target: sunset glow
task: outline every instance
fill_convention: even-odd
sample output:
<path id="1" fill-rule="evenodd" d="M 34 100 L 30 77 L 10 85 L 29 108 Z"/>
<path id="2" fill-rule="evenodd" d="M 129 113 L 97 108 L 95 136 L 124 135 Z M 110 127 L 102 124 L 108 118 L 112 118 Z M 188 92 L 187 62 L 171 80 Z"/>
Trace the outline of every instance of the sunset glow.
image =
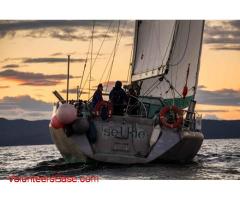
<path id="1" fill-rule="evenodd" d="M 66 82 L 67 62 L 67 55 L 71 55 L 71 66 L 70 73 L 72 77 L 70 80 L 70 87 L 73 91 L 80 83 L 85 61 L 87 54 L 92 28 L 92 21 L 62 21 L 52 21 L 51 23 L 30 21 L 0 21 L 0 91 L 0 117 L 11 118 L 20 118 L 35 119 L 48 118 L 51 112 L 47 108 L 39 111 L 37 116 L 37 110 L 28 109 L 20 103 L 19 98 L 23 101 L 27 97 L 32 102 L 35 100 L 42 103 L 51 104 L 57 100 L 52 94 L 52 90 L 57 90 L 65 97 Z M 202 52 L 198 96 L 199 103 L 197 107 L 198 111 L 206 118 L 217 119 L 240 119 L 240 44 L 239 40 L 240 26 L 239 21 L 206 21 L 204 36 L 204 41 Z M 117 25 L 118 21 L 96 21 L 95 32 L 93 43 L 92 61 L 93 63 L 104 38 L 105 39 L 92 71 L 91 95 L 103 74 L 102 82 L 106 82 L 110 64 L 108 65 L 105 75 L 103 72 L 115 45 L 117 33 Z M 110 81 L 121 80 L 126 81 L 129 68 L 133 39 L 134 25 L 134 21 L 121 21 L 120 30 L 120 40 L 114 61 Z M 89 55 L 83 83 L 85 83 L 84 92 L 88 92 L 89 88 L 88 80 L 86 78 L 89 72 L 91 60 Z M 8 107 L 6 97 L 14 97 L 12 101 L 18 105 L 14 109 Z M 76 98 L 76 93 L 70 93 L 70 98 Z M 87 98 L 89 94 L 83 94 L 82 98 Z M 214 100 L 214 95 L 221 100 Z"/>

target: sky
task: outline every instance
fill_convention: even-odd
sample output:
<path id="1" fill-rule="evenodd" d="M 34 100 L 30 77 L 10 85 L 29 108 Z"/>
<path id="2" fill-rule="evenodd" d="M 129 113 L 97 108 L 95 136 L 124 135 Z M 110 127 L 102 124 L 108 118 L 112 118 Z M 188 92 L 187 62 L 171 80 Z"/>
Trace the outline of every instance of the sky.
<path id="1" fill-rule="evenodd" d="M 30 120 L 49 119 L 51 115 L 52 105 L 57 100 L 52 93 L 53 89 L 59 91 L 64 98 L 66 97 L 66 87 L 67 55 L 71 55 L 70 74 L 70 98 L 76 99 L 76 87 L 80 84 L 86 58 L 88 57 L 84 78 L 81 86 L 85 86 L 81 98 L 88 99 L 89 83 L 86 79 L 88 77 L 90 65 L 93 65 L 90 87 L 91 95 L 99 82 L 107 82 L 109 75 L 110 67 L 112 66 L 111 75 L 109 79 L 109 88 L 111 88 L 115 80 L 127 81 L 133 41 L 134 27 L 134 21 L 120 21 L 120 31 L 118 32 L 118 27 L 119 21 L 59 21 L 6 21 L 0 20 L 0 117 L 11 119 L 21 118 Z M 199 79 L 199 85 L 196 98 L 198 102 L 197 111 L 202 114 L 204 118 L 211 119 L 227 120 L 240 119 L 240 21 L 205 21 L 205 25 Z M 90 43 L 92 35 L 93 32 L 93 43 Z"/>

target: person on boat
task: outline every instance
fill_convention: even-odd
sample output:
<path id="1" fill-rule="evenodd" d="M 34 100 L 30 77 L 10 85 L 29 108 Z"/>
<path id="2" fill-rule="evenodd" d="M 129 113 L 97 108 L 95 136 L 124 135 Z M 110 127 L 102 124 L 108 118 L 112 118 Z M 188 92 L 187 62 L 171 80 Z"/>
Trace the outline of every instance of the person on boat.
<path id="1" fill-rule="evenodd" d="M 98 102 L 103 101 L 102 94 L 103 89 L 103 85 L 100 83 L 97 88 L 97 89 L 94 94 L 93 96 L 92 103 L 93 108 L 95 108 L 95 106 L 96 106 Z"/>
<path id="2" fill-rule="evenodd" d="M 124 111 L 124 108 L 128 100 L 128 98 L 125 92 L 122 88 L 122 82 L 120 81 L 116 81 L 115 86 L 111 91 L 109 97 L 110 100 L 113 106 L 113 115 L 123 115 Z"/>

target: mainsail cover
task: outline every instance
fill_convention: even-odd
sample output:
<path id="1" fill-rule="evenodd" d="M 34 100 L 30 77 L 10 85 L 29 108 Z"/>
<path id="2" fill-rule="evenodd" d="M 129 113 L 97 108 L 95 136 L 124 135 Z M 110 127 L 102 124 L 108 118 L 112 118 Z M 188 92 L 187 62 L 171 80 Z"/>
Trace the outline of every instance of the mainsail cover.
<path id="1" fill-rule="evenodd" d="M 187 86 L 188 90 L 187 97 L 192 97 L 195 93 L 199 69 L 199 60 L 200 58 L 204 21 L 196 20 L 184 20 L 182 21 L 141 21 L 136 29 L 135 38 L 136 45 L 135 43 L 132 77 L 132 81 L 142 81 L 140 96 L 154 97 L 168 99 L 183 98 L 182 93 L 184 86 Z M 159 79 L 164 73 L 163 79 L 161 82 Z M 164 75 L 165 69 L 168 69 L 168 73 Z"/>

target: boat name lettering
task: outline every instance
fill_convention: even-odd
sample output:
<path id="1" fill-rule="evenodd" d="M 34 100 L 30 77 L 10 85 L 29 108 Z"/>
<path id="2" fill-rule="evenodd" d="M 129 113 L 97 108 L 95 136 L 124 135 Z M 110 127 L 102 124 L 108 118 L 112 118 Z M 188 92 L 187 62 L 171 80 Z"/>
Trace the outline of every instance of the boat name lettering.
<path id="1" fill-rule="evenodd" d="M 133 129 L 130 127 L 124 127 L 120 126 L 122 127 L 103 127 L 102 132 L 103 136 L 111 137 L 122 138 L 126 138 L 126 139 L 130 137 L 135 138 L 141 139 L 145 138 L 146 135 L 144 130 L 140 129 Z"/>

